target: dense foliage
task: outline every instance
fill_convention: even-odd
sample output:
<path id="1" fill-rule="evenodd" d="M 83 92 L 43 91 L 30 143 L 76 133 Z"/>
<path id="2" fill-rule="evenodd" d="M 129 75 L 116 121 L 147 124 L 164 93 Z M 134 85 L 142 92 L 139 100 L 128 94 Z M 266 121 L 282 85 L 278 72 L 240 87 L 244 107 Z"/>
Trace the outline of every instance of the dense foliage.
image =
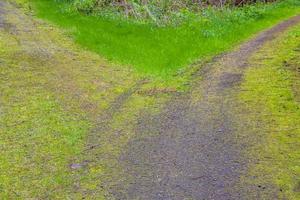
<path id="1" fill-rule="evenodd" d="M 253 2 L 262 2 L 262 1 L 252 0 L 68 0 L 72 4 L 71 8 L 81 12 L 88 13 L 112 13 L 141 20 L 142 19 L 149 19 L 156 22 L 169 22 L 173 18 L 178 18 L 182 12 L 192 11 L 199 11 L 204 9 L 210 6 L 214 6 L 222 8 L 232 5 L 238 6 Z M 267 2 L 269 0 L 263 1 L 264 2 Z"/>

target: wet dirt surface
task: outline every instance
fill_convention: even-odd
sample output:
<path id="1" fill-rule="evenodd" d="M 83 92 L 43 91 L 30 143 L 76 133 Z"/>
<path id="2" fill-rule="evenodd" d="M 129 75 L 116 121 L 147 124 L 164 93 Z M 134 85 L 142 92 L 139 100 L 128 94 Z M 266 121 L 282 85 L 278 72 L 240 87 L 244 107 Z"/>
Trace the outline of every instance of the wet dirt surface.
<path id="1" fill-rule="evenodd" d="M 248 199 L 259 198 L 261 191 L 271 198 L 276 197 L 276 191 L 270 187 L 268 189 L 259 187 L 255 188 L 245 185 L 237 185 L 240 177 L 247 168 L 247 158 L 243 158 L 242 152 L 245 147 L 243 142 L 237 140 L 238 136 L 237 130 L 247 124 L 237 117 L 241 114 L 235 108 L 237 104 L 235 97 L 239 91 L 239 84 L 243 78 L 244 70 L 247 66 L 247 59 L 263 45 L 291 26 L 300 22 L 300 16 L 297 16 L 274 27 L 260 34 L 255 38 L 244 44 L 237 50 L 218 57 L 214 62 L 204 67 L 196 76 L 202 76 L 203 80 L 194 82 L 190 93 L 174 96 L 161 114 L 156 116 L 148 116 L 146 112 L 141 119 L 137 128 L 137 138 L 131 141 L 126 152 L 119 158 L 123 164 L 130 184 L 119 184 L 113 192 L 117 199 L 151 199 L 155 200 L 210 199 L 226 200 L 235 199 Z M 192 91 L 199 91 L 201 95 L 200 101 L 193 101 Z"/>

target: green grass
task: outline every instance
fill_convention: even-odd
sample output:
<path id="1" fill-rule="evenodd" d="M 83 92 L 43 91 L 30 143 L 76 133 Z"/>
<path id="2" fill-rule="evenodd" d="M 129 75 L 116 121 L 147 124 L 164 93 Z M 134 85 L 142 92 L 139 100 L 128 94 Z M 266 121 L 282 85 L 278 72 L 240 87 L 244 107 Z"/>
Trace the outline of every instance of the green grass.
<path id="1" fill-rule="evenodd" d="M 255 144 L 253 151 L 250 151 L 258 161 L 252 167 L 250 171 L 251 177 L 257 177 L 255 180 L 257 185 L 262 185 L 270 189 L 270 183 L 274 183 L 280 192 L 280 199 L 286 199 L 295 200 L 300 199 L 300 114 L 299 90 L 300 78 L 299 73 L 300 59 L 300 54 L 299 50 L 300 44 L 300 25 L 291 31 L 265 47 L 252 59 L 252 63 L 245 76 L 245 81 L 242 85 L 242 92 L 240 96 L 242 100 L 249 109 L 247 118 L 252 119 L 252 126 L 257 128 L 255 137 L 259 137 L 260 143 Z M 262 124 L 258 128 L 257 124 Z"/>
<path id="2" fill-rule="evenodd" d="M 174 26 L 158 27 L 152 24 L 140 24 L 133 21 L 93 16 L 82 15 L 76 12 L 68 11 L 66 3 L 46 0 L 36 0 L 32 2 L 36 12 L 39 17 L 46 19 L 70 31 L 76 42 L 90 50 L 94 51 L 114 62 L 132 66 L 140 72 L 161 76 L 169 75 L 203 57 L 212 56 L 229 49 L 238 43 L 250 37 L 255 33 L 272 25 L 283 19 L 300 13 L 299 1 L 289 0 L 273 4 L 250 6 L 238 9 L 226 9 L 219 11 L 212 9 L 208 9 L 201 14 L 196 15 L 191 13 L 186 13 L 187 19 L 184 23 L 179 26 Z"/>

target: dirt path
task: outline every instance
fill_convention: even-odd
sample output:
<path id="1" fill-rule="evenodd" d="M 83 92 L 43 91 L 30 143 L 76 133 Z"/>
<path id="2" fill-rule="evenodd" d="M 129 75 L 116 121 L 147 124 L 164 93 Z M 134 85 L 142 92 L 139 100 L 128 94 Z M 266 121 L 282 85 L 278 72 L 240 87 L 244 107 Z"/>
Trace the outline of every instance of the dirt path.
<path id="1" fill-rule="evenodd" d="M 124 167 L 130 175 L 131 182 L 128 187 L 123 187 L 116 195 L 117 199 L 159 199 L 163 200 L 172 199 L 220 199 L 224 200 L 237 199 L 259 199 L 262 195 L 266 195 L 271 199 L 276 198 L 278 190 L 272 186 L 265 188 L 247 185 L 239 185 L 239 179 L 247 168 L 247 158 L 243 158 L 243 150 L 247 141 L 238 140 L 240 135 L 237 131 L 241 129 L 245 130 L 246 122 L 239 118 L 243 109 L 237 110 L 239 106 L 235 98 L 239 91 L 239 84 L 243 78 L 244 71 L 247 66 L 247 59 L 263 45 L 290 27 L 300 22 L 300 15 L 278 25 L 260 34 L 256 37 L 243 45 L 237 50 L 219 57 L 214 60 L 212 64 L 207 65 L 198 75 L 202 76 L 203 80 L 194 82 L 191 92 L 173 98 L 160 115 L 150 117 L 146 114 L 137 127 L 138 137 L 130 142 L 127 152 L 121 157 Z M 200 92 L 202 96 L 199 100 L 195 100 L 194 93 Z M 248 131 L 251 135 L 251 126 Z"/>
<path id="2" fill-rule="evenodd" d="M 190 91 L 183 94 L 176 94 L 159 114 L 153 114 L 151 106 L 159 110 L 165 99 L 136 92 L 143 83 L 138 76 L 128 69 L 118 66 L 112 66 L 96 55 L 76 47 L 69 38 L 54 28 L 25 14 L 10 4 L 0 1 L 0 36 L 7 40 L 8 52 L 5 58 L 0 58 L 0 65 L 4 62 L 3 75 L 10 74 L 4 70 L 19 65 L 17 74 L 28 74 L 31 80 L 13 75 L 14 81 L 3 81 L 3 86 L 7 82 L 16 88 L 16 93 L 26 90 L 29 97 L 41 93 L 53 96 L 66 113 L 86 119 L 92 124 L 87 135 L 82 136 L 85 141 L 80 155 L 68 155 L 58 165 L 53 157 L 52 164 L 41 166 L 32 159 L 30 143 L 24 150 L 29 152 L 27 159 L 38 166 L 31 166 L 27 178 L 28 183 L 14 187 L 14 181 L 10 183 L 14 194 L 25 189 L 26 198 L 32 198 L 29 192 L 41 184 L 39 179 L 51 180 L 53 173 L 66 172 L 63 177 L 71 184 L 49 188 L 45 187 L 36 192 L 37 198 L 50 199 L 54 193 L 56 198 L 87 199 L 100 199 L 104 197 L 119 199 L 160 199 L 164 200 L 201 199 L 258 199 L 263 192 L 273 199 L 276 199 L 277 188 L 271 186 L 263 189 L 249 185 L 240 185 L 238 181 L 247 168 L 248 159 L 243 157 L 242 153 L 247 141 L 241 140 L 238 130 L 251 131 L 240 116 L 242 111 L 235 98 L 239 91 L 239 84 L 243 79 L 243 74 L 247 64 L 247 59 L 263 45 L 291 26 L 300 22 L 300 16 L 288 20 L 260 34 L 234 51 L 218 57 L 196 74 Z M 32 175 L 36 168 L 47 169 L 51 174 L 41 172 L 41 177 Z M 37 150 L 48 145 L 42 142 L 35 146 Z M 16 163 L 13 168 L 16 172 L 25 167 L 19 167 Z M 4 105 L 8 108 L 16 106 L 13 102 Z M 27 98 L 20 96 L 19 101 Z M 8 87 L 1 88 L 4 92 Z M 251 193 L 252 197 L 246 198 Z"/>

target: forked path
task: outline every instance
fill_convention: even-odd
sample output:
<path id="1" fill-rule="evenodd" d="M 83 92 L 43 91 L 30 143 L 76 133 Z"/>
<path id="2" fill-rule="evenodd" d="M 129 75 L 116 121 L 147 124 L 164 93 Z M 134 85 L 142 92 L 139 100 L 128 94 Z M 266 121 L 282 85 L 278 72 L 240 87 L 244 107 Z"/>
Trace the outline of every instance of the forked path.
<path id="1" fill-rule="evenodd" d="M 263 45 L 290 27 L 300 22 L 300 15 L 288 20 L 260 34 L 234 51 L 218 57 L 211 63 L 202 68 L 197 74 L 189 92 L 182 94 L 175 95 L 164 108 L 160 114 L 154 116 L 147 113 L 138 115 L 139 121 L 131 140 L 117 162 L 107 151 L 101 152 L 101 142 L 111 145 L 120 145 L 115 132 L 110 125 L 114 115 L 121 112 L 130 113 L 122 109 L 130 97 L 136 95 L 136 88 L 141 83 L 130 71 L 109 67 L 107 62 L 88 52 L 84 52 L 73 46 L 69 40 L 60 40 L 62 34 L 49 31 L 49 35 L 45 39 L 45 33 L 52 29 L 23 14 L 14 7 L 0 0 L 0 31 L 9 38 L 14 38 L 18 47 L 17 55 L 21 55 L 32 60 L 30 64 L 32 71 L 45 70 L 35 76 L 42 76 L 43 81 L 30 82 L 30 85 L 40 85 L 42 91 L 46 90 L 57 95 L 63 106 L 68 110 L 77 109 L 86 113 L 91 120 L 97 125 L 88 136 L 87 149 L 79 159 L 80 163 L 71 164 L 71 168 L 76 168 L 74 174 L 71 187 L 61 191 L 64 196 L 67 190 L 71 194 L 78 193 L 87 199 L 101 199 L 96 197 L 98 185 L 109 191 L 116 199 L 173 200 L 193 199 L 197 200 L 206 199 L 226 200 L 237 199 L 260 199 L 261 193 L 265 193 L 272 199 L 276 199 L 277 192 L 276 187 L 259 188 L 248 185 L 239 184 L 239 180 L 247 168 L 249 160 L 243 157 L 243 149 L 246 142 L 240 139 L 239 129 L 249 131 L 246 135 L 251 135 L 251 127 L 240 117 L 242 111 L 239 106 L 235 96 L 240 92 L 239 83 L 242 81 L 248 58 Z M 114 167 L 120 163 L 120 175 L 126 176 L 107 183 L 95 171 L 95 176 L 91 176 L 86 180 L 90 172 L 91 165 L 96 168 L 104 164 Z M 94 183 L 92 189 L 82 189 L 82 182 L 87 181 Z M 101 110 L 98 102 L 106 102 L 110 107 L 106 112 Z M 113 93 L 121 87 L 125 93 Z M 118 153 L 109 152 L 118 159 Z M 114 127 L 121 131 L 127 127 Z M 33 181 L 39 177 L 32 177 Z M 40 197 L 45 200 L 45 195 Z M 76 196 L 72 199 L 80 199 Z M 91 90 L 86 88 L 96 88 Z"/>
<path id="2" fill-rule="evenodd" d="M 239 49 L 216 58 L 213 62 L 205 67 L 200 73 L 203 79 L 193 83 L 191 92 L 174 97 L 159 116 L 150 116 L 146 114 L 141 120 L 137 129 L 138 137 L 130 142 L 127 152 L 120 158 L 129 177 L 130 183 L 123 187 L 118 185 L 119 192 L 114 195 L 119 199 L 153 199 L 157 200 L 208 199 L 228 200 L 235 199 L 259 199 L 263 193 L 272 199 L 276 199 L 277 193 L 275 187 L 260 188 L 239 184 L 239 178 L 247 168 L 248 160 L 242 157 L 244 142 L 239 140 L 239 130 L 245 130 L 246 123 L 240 117 L 242 110 L 237 109 L 239 105 L 235 98 L 239 91 L 239 85 L 246 67 L 248 58 L 264 44 L 292 26 L 300 22 L 300 16 L 296 16 L 268 30 L 261 33 L 253 39 L 241 45 Z M 195 100 L 194 93 L 201 93 L 201 100 Z M 248 134 L 251 134 L 251 126 Z"/>

